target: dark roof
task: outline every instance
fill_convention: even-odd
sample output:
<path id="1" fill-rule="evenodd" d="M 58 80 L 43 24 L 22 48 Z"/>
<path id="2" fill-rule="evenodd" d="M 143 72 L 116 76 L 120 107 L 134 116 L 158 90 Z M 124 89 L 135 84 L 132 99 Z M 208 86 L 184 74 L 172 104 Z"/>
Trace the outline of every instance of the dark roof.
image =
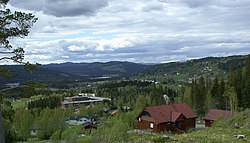
<path id="1" fill-rule="evenodd" d="M 82 124 L 84 128 L 92 127 L 93 128 L 97 128 L 97 125 L 94 124 L 90 122 L 85 122 L 87 123 Z"/>
<path id="2" fill-rule="evenodd" d="M 179 118 L 181 114 L 187 118 L 195 118 L 197 117 L 196 113 L 194 113 L 192 109 L 185 103 L 179 103 L 177 104 L 171 104 L 156 106 L 148 106 L 144 108 L 144 112 L 145 110 L 150 113 L 151 119 L 152 117 L 154 121 L 159 123 L 170 122 L 174 122 Z"/>
<path id="3" fill-rule="evenodd" d="M 204 118 L 204 119 L 209 120 L 215 120 L 219 118 L 223 118 L 221 117 L 226 118 L 227 118 L 231 116 L 232 116 L 232 112 L 224 110 L 215 109 L 211 109 L 206 115 Z"/>
<path id="4" fill-rule="evenodd" d="M 96 120 L 98 118 L 95 116 L 82 116 L 85 118 L 91 120 Z"/>

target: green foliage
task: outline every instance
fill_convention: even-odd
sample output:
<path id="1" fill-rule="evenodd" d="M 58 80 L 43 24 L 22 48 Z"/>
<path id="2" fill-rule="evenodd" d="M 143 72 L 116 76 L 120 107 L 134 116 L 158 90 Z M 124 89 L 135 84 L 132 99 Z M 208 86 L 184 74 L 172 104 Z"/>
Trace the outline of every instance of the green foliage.
<path id="1" fill-rule="evenodd" d="M 48 89 L 47 91 L 48 85 L 46 84 L 41 82 L 29 81 L 27 83 L 26 81 L 26 86 L 20 88 L 19 97 L 24 98 L 29 98 L 29 97 L 43 94 L 44 95 L 49 94 Z"/>
<path id="2" fill-rule="evenodd" d="M 67 142 L 72 142 L 72 143 L 77 141 L 77 139 L 82 130 L 82 127 L 80 126 L 75 126 L 70 128 L 69 128 L 63 131 L 61 135 L 61 138 Z"/>
<path id="3" fill-rule="evenodd" d="M 6 143 L 13 142 L 16 140 L 17 136 L 15 130 L 15 129 L 12 124 L 12 122 L 8 119 L 4 119 L 4 129 L 5 141 Z"/>
<path id="4" fill-rule="evenodd" d="M 8 68 L 0 67 L 0 80 L 1 78 L 5 78 L 9 79 L 14 77 L 13 72 L 15 71 L 13 70 Z"/>
<path id="5" fill-rule="evenodd" d="M 189 133 L 180 135 L 176 135 L 172 137 L 174 141 L 171 142 L 185 143 L 189 142 L 208 143 L 233 143 L 237 142 L 242 143 L 247 142 L 248 139 L 236 140 L 234 136 L 235 135 L 239 134 L 243 134 L 247 136 L 247 138 L 250 134 L 249 129 L 235 129 L 223 128 L 213 127 L 215 128 L 210 128 L 202 130 Z"/>
<path id="6" fill-rule="evenodd" d="M 225 83 L 223 79 L 220 80 L 216 77 L 213 82 L 210 92 L 210 97 L 211 95 L 210 100 L 211 100 L 210 103 L 211 104 L 210 107 L 212 108 L 221 109 L 225 110 L 226 108 L 226 101 L 225 103 L 226 97 L 223 96 L 223 95 L 225 91 Z"/>
<path id="7" fill-rule="evenodd" d="M 1 118 L 3 118 L 4 132 L 5 138 L 5 142 L 13 142 L 16 138 L 16 134 L 15 130 L 13 126 L 14 115 L 14 111 L 12 107 L 10 102 L 4 99 L 0 103 L 2 104 L 1 107 L 2 105 L 0 112 L 2 112 L 3 117 L 0 117 Z M 1 93 L 0 95 L 1 97 Z"/>
<path id="8" fill-rule="evenodd" d="M 52 142 L 57 142 L 61 140 L 62 129 L 61 131 L 60 129 L 58 130 L 52 134 L 52 137 L 51 135 L 50 140 L 54 141 Z"/>
<path id="9" fill-rule="evenodd" d="M 243 108 L 249 108 L 250 106 L 250 100 L 246 100 L 246 99 L 250 99 L 250 56 L 249 54 L 246 60 L 246 65 L 245 78 L 244 76 L 245 82 L 245 86 L 244 93 L 242 99 L 243 100 L 242 104 Z"/>
<path id="10" fill-rule="evenodd" d="M 165 103 L 164 96 L 163 98 L 164 92 L 163 87 L 161 86 L 156 87 L 156 85 L 153 85 L 150 90 L 149 97 L 150 95 L 151 100 L 151 104 L 154 105 L 161 105 Z"/>
<path id="11" fill-rule="evenodd" d="M 231 109 L 233 111 L 238 111 L 238 99 L 236 91 L 234 87 L 228 87 L 228 90 L 227 88 L 224 94 L 224 96 L 228 99 L 228 103 L 229 102 L 227 106 L 228 106 L 227 109 Z"/>
<path id="12" fill-rule="evenodd" d="M 0 15 L 0 53 L 2 56 L 0 59 L 0 61 L 4 60 L 8 60 L 12 61 L 16 63 L 20 63 L 25 64 L 23 61 L 24 56 L 24 52 L 23 48 L 19 47 L 14 47 L 10 44 L 9 39 L 15 37 L 23 38 L 28 35 L 29 31 L 29 30 L 32 26 L 37 20 L 34 15 L 30 13 L 18 12 L 17 11 L 13 12 L 12 13 L 10 9 L 5 9 L 5 4 L 7 4 L 8 0 L 3 0 L 5 1 L 0 1 L 0 8 L 1 6 Z"/>
<path id="13" fill-rule="evenodd" d="M 162 95 L 167 93 L 167 89 L 164 87 L 160 85 L 156 85 L 149 82 L 133 81 L 124 81 L 120 82 L 117 82 L 117 86 L 116 83 L 108 83 L 97 87 L 95 91 L 96 91 L 97 95 L 101 95 L 105 97 L 110 97 L 112 101 L 110 103 L 119 106 L 133 106 L 136 99 L 139 95 L 142 95 L 150 98 L 150 103 L 149 101 L 148 105 L 154 105 L 165 104 L 165 102 Z"/>
<path id="14" fill-rule="evenodd" d="M 31 126 L 33 125 L 34 121 L 34 116 L 29 112 L 31 111 L 25 110 L 17 110 L 15 114 L 15 117 L 14 126 L 16 130 L 18 138 L 22 140 L 28 140 L 26 139 L 30 138 L 30 134 Z"/>
<path id="15" fill-rule="evenodd" d="M 206 105 L 207 95 L 208 90 L 205 83 L 205 79 L 202 77 L 200 77 L 199 80 L 195 80 L 192 82 L 191 91 L 191 104 L 193 108 L 197 113 L 200 116 L 204 116 L 206 111 L 207 111 L 208 107 Z"/>
<path id="16" fill-rule="evenodd" d="M 182 80 L 186 81 L 188 77 L 189 78 L 192 78 L 196 76 L 213 77 L 218 76 L 222 77 L 224 76 L 224 72 L 228 72 L 231 66 L 232 71 L 233 70 L 238 69 L 244 67 L 245 59 L 246 56 L 232 56 L 230 57 L 210 57 L 194 60 L 192 60 L 184 62 L 175 62 L 163 64 L 160 64 L 149 67 L 143 71 L 139 73 L 138 74 L 137 76 L 141 78 L 160 79 L 167 80 L 171 79 L 176 80 Z"/>
<path id="17" fill-rule="evenodd" d="M 37 135 L 38 138 L 43 139 L 49 139 L 52 135 L 54 133 L 59 129 L 63 130 L 65 127 L 65 115 L 63 110 L 61 109 L 56 109 L 52 110 L 47 108 L 43 110 L 42 110 L 39 117 L 37 118 L 35 123 L 38 127 L 39 129 Z"/>
<path id="18" fill-rule="evenodd" d="M 127 137 L 127 133 L 126 133 L 129 128 L 129 124 L 127 119 L 132 118 L 128 117 L 128 114 L 126 113 L 121 113 L 114 117 L 108 119 L 104 124 L 105 125 L 100 126 L 97 130 L 93 135 L 92 140 L 92 142 L 108 143 L 115 142 L 119 142 L 126 141 Z M 133 117 L 132 120 L 134 120 Z"/>
<path id="19" fill-rule="evenodd" d="M 165 143 L 166 142 L 166 138 L 159 136 L 155 137 L 151 140 L 155 143 Z"/>
<path id="20" fill-rule="evenodd" d="M 150 104 L 150 98 L 142 95 L 139 95 L 136 100 L 134 106 L 134 112 L 136 112 L 138 114 L 141 112 L 144 107 Z"/>
<path id="21" fill-rule="evenodd" d="M 86 108 L 87 107 L 80 107 L 80 111 L 79 115 L 90 116 L 100 116 L 102 114 L 102 110 L 105 106 L 106 108 L 105 104 L 99 104 L 95 105 L 91 105 Z"/>
<path id="22" fill-rule="evenodd" d="M 28 102 L 28 109 L 39 108 L 43 109 L 49 107 L 47 108 L 53 109 L 59 107 L 60 107 L 62 99 L 62 97 L 61 96 L 53 95 L 55 96 L 41 97 L 40 99 L 32 100 Z"/>
<path id="23" fill-rule="evenodd" d="M 85 137 L 80 137 L 77 139 L 77 143 L 93 143 L 91 139 L 91 137 L 89 137 L 83 136 Z"/>
<path id="24" fill-rule="evenodd" d="M 248 110 L 250 109 L 246 110 L 242 112 L 234 112 L 232 117 L 230 118 L 223 119 L 217 120 L 217 121 L 213 123 L 213 127 L 231 128 L 235 128 L 235 124 L 236 124 L 242 128 L 246 128 L 250 130 L 250 110 Z"/>

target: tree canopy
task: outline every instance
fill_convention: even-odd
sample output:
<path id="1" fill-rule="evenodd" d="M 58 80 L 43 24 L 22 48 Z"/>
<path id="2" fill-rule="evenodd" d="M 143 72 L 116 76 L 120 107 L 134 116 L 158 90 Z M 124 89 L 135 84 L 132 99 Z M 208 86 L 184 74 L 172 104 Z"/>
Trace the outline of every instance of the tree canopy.
<path id="1" fill-rule="evenodd" d="M 28 69 L 33 68 L 29 62 L 24 62 L 24 49 L 21 47 L 17 47 L 12 45 L 10 41 L 10 39 L 15 38 L 23 38 L 29 34 L 30 29 L 37 20 L 37 18 L 31 13 L 27 13 L 15 11 L 13 13 L 10 9 L 6 8 L 6 6 L 9 0 L 0 0 L 0 62 L 5 61 L 11 61 L 15 63 L 28 65 L 27 66 Z M 3 129 L 4 131 L 3 125 L 2 111 L 1 107 L 2 105 L 0 103 L 0 131 L 1 129 L 0 136 L 0 142 L 4 142 Z M 10 70 L 6 68 L 0 67 L 0 78 L 4 78 L 9 77 Z M 8 136 L 10 134 L 6 134 L 7 129 L 12 128 L 8 126 L 6 130 L 5 131 L 5 141 L 9 143 L 12 139 L 12 137 Z M 12 121 L 10 117 L 9 118 L 4 118 L 4 126 L 5 125 L 6 126 L 8 122 L 10 124 L 7 125 L 12 125 Z M 3 116 L 5 117 L 5 113 Z"/>
<path id="2" fill-rule="evenodd" d="M 24 56 L 25 50 L 21 47 L 16 47 L 11 44 L 10 39 L 17 38 L 23 38 L 26 36 L 28 36 L 29 32 L 30 29 L 37 20 L 37 18 L 31 13 L 27 13 L 15 11 L 13 13 L 10 9 L 6 8 L 6 4 L 8 3 L 8 0 L 0 0 L 0 51 L 0 61 L 11 61 L 15 63 L 21 64 L 25 64 L 29 69 L 31 64 L 28 62 L 24 62 Z M 8 77 L 9 70 L 2 68 L 0 68 L 0 72 L 1 72 L 0 76 L 3 77 Z"/>

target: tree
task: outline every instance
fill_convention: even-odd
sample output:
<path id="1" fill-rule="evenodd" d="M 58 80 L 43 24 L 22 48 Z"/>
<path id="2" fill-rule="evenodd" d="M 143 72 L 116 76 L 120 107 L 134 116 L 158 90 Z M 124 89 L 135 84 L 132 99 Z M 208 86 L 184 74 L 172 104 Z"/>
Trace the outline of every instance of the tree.
<path id="1" fill-rule="evenodd" d="M 226 109 L 225 104 L 225 97 L 223 95 L 225 91 L 225 83 L 223 79 L 221 79 L 218 90 L 218 100 L 219 104 L 217 105 L 219 109 Z"/>
<path id="2" fill-rule="evenodd" d="M 40 129 L 37 134 L 37 137 L 41 139 L 49 139 L 56 131 L 60 130 L 64 130 L 65 126 L 65 114 L 64 110 L 60 109 L 52 109 L 46 108 L 40 112 L 40 116 L 37 118 L 36 119 L 36 123 L 35 123 Z"/>
<path id="3" fill-rule="evenodd" d="M 15 11 L 13 14 L 10 9 L 6 9 L 5 6 L 7 4 L 8 0 L 2 1 L 4 0 L 1 0 L 0 3 L 1 7 L 0 14 L 0 53 L 1 54 L 0 61 L 3 60 L 9 60 L 15 62 L 15 63 L 28 64 L 28 63 L 23 62 L 24 56 L 24 51 L 22 47 L 14 47 L 10 44 L 9 39 L 17 37 L 18 38 L 23 38 L 29 34 L 29 30 L 33 24 L 34 23 L 35 23 L 37 19 L 33 14 L 29 13 L 19 12 Z"/>
<path id="4" fill-rule="evenodd" d="M 13 47 L 9 41 L 10 38 L 23 38 L 29 34 L 29 30 L 33 24 L 34 23 L 35 23 L 37 19 L 33 14 L 29 13 L 17 12 L 18 11 L 13 12 L 5 7 L 9 0 L 0 0 L 0 52 L 0 61 L 11 61 L 15 63 L 23 64 L 27 65 L 26 68 L 28 69 L 32 69 L 33 67 L 29 62 L 25 62 L 23 61 L 24 57 L 24 51 L 22 47 Z M 3 125 L 2 110 L 0 105 L 0 142 L 3 143 L 5 142 L 3 131 Z M 0 68 L 1 76 L 0 78 L 7 77 L 9 77 L 9 74 L 10 70 L 5 68 Z"/>
<path id="5" fill-rule="evenodd" d="M 242 99 L 244 100 L 242 104 L 244 105 L 241 105 L 245 108 L 249 108 L 250 106 L 250 101 L 248 100 L 250 97 L 250 55 L 248 55 L 246 61 L 246 65 L 245 78 L 244 76 L 245 80 L 245 85 L 244 89 L 245 87 L 244 96 Z"/>
<path id="6" fill-rule="evenodd" d="M 211 98 L 212 102 L 211 103 L 212 105 L 210 106 L 215 107 L 218 109 L 225 109 L 225 106 L 224 101 L 225 101 L 223 96 L 225 88 L 225 83 L 223 79 L 220 79 L 220 82 L 217 77 L 216 77 L 213 82 L 213 85 L 212 85 L 210 93 L 211 93 Z"/>
<path id="7" fill-rule="evenodd" d="M 226 109 L 230 108 L 231 111 L 238 111 L 238 99 L 236 91 L 234 87 L 230 87 L 230 85 L 225 91 L 224 95 L 227 99 L 226 100 L 228 99 L 227 104 L 228 104 L 230 105 L 226 105 Z M 231 107 L 228 107 L 229 106 Z"/>
<path id="8" fill-rule="evenodd" d="M 30 136 L 30 129 L 33 124 L 34 120 L 34 116 L 31 114 L 29 110 L 20 110 L 16 111 L 15 115 L 15 119 L 14 123 L 17 134 L 19 139 L 23 140 L 27 140 Z"/>
<path id="9" fill-rule="evenodd" d="M 191 87 L 191 104 L 193 108 L 197 113 L 197 114 L 201 116 L 205 114 L 205 112 L 207 109 L 208 108 L 206 103 L 207 95 L 207 91 L 206 86 L 205 79 L 201 76 L 198 81 L 194 80 L 193 81 Z"/>

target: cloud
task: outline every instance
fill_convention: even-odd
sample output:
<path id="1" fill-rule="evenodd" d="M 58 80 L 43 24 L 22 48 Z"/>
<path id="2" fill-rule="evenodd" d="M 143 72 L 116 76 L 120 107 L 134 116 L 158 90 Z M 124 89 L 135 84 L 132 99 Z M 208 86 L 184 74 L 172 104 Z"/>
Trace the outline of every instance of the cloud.
<path id="1" fill-rule="evenodd" d="M 156 11 L 162 11 L 164 8 L 163 3 L 162 3 L 158 1 L 155 0 L 149 3 L 145 6 L 142 8 L 142 10 L 147 12 Z"/>
<path id="2" fill-rule="evenodd" d="M 112 61 L 116 60 L 125 61 L 157 63 L 184 60 L 209 56 L 225 56 L 239 54 L 250 54 L 250 31 L 249 27 L 250 23 L 250 0 L 239 0 L 235 1 L 221 0 L 201 1 L 203 0 L 142 0 L 138 1 L 128 0 L 118 1 L 120 0 L 99 1 L 95 0 L 88 6 L 89 1 L 83 6 L 82 1 L 75 0 L 70 3 L 65 0 L 60 1 L 56 0 L 49 3 L 45 0 L 41 0 L 41 5 L 40 7 L 32 1 L 27 0 L 27 4 L 16 0 L 12 0 L 10 3 L 17 7 L 21 7 L 32 10 L 41 11 L 34 14 L 40 19 L 31 30 L 30 36 L 23 40 L 15 41 L 17 45 L 22 45 L 25 47 L 27 60 L 43 63 L 58 62 L 83 62 Z M 90 9 L 89 12 L 78 13 L 77 9 L 85 6 Z M 48 4 L 56 6 L 63 7 L 60 9 L 48 6 Z M 60 5 L 67 2 L 67 9 Z M 44 58 L 37 58 L 39 56 Z"/>
<path id="3" fill-rule="evenodd" d="M 105 0 L 69 0 L 71 1 L 65 0 L 39 0 L 39 4 L 37 1 L 31 0 L 26 0 L 25 2 L 18 0 L 11 0 L 10 3 L 13 6 L 29 10 L 38 11 L 42 11 L 44 14 L 51 15 L 58 17 L 63 17 L 78 16 L 83 15 L 88 16 L 92 16 L 96 14 L 100 9 L 107 6 L 109 1 Z"/>

